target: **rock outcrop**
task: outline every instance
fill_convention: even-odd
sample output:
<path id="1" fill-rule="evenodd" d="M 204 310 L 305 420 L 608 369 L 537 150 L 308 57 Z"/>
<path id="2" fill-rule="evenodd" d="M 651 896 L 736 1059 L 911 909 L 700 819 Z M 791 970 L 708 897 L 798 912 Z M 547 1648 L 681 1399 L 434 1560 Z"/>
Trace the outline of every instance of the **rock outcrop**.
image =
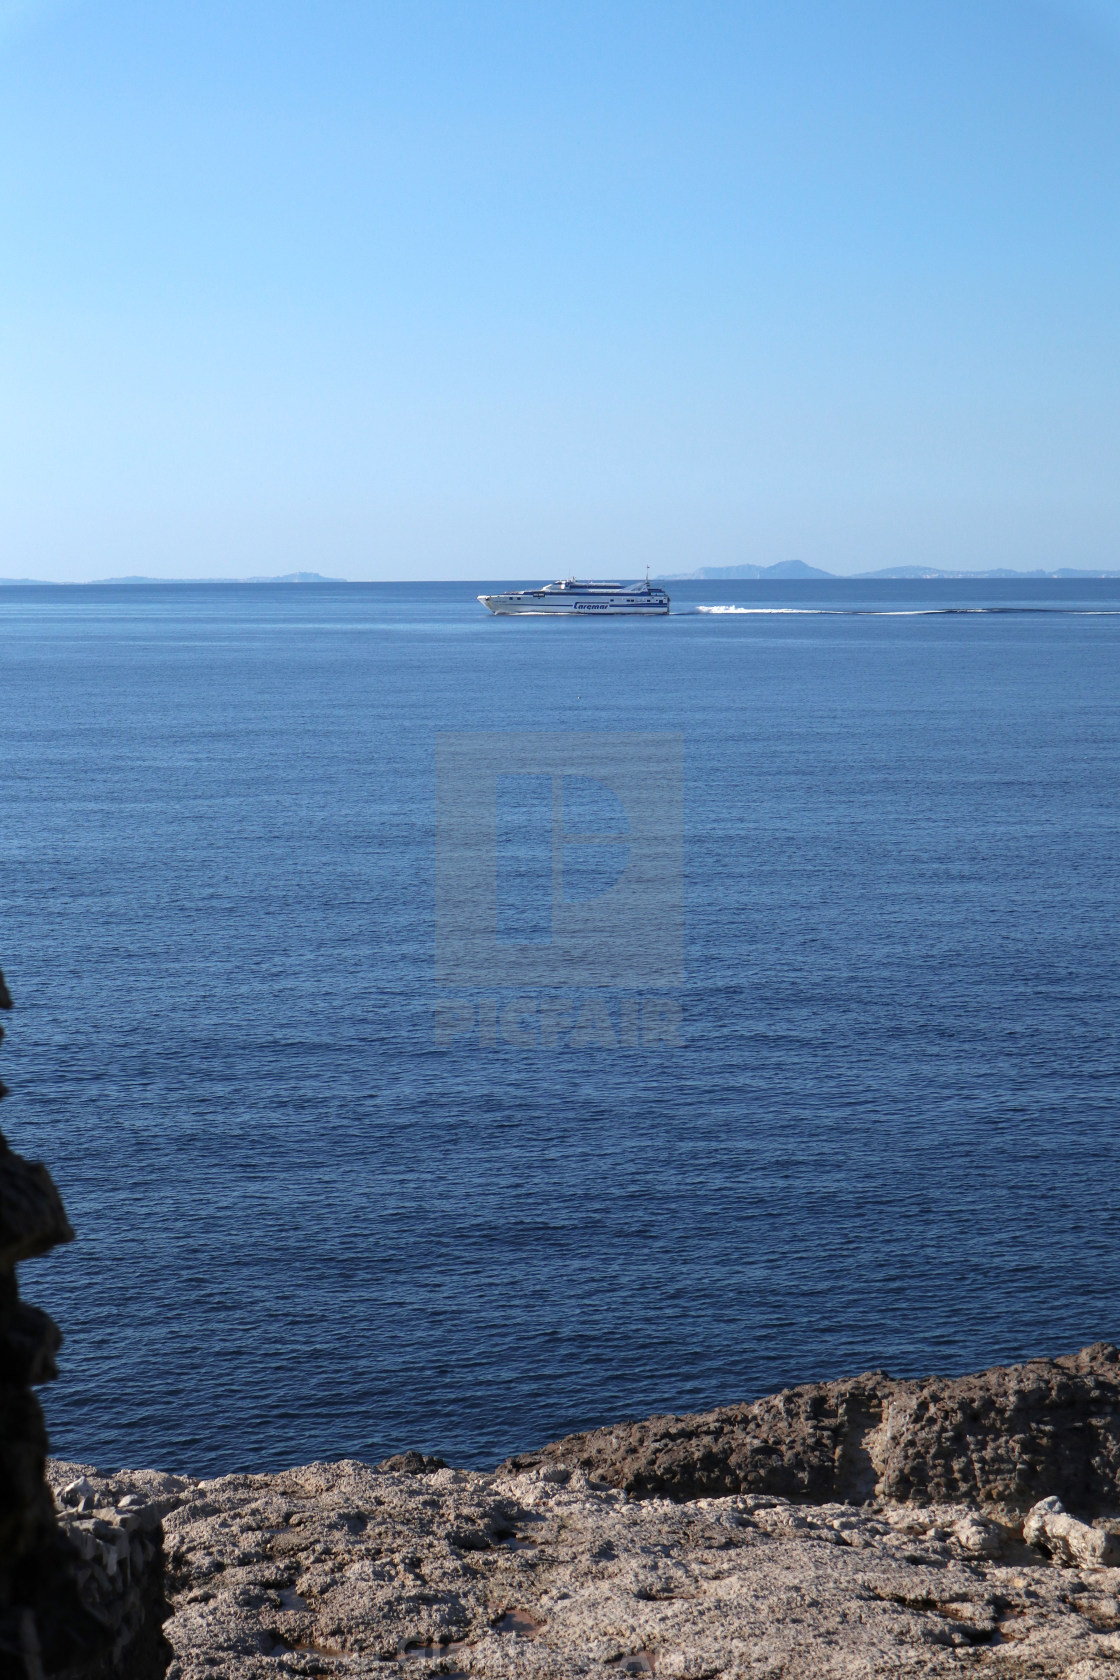
<path id="1" fill-rule="evenodd" d="M 993 1680 L 1107 1680 L 1120 1674 L 1120 1480 L 1115 1455 L 1120 1354 L 1104 1343 L 1078 1355 L 960 1378 L 901 1384 L 881 1375 L 796 1389 L 753 1404 L 685 1418 L 662 1418 L 569 1438 L 487 1474 L 453 1469 L 413 1451 L 371 1466 L 353 1462 L 314 1465 L 271 1476 L 232 1475 L 205 1481 L 123 1470 L 108 1479 L 76 1464 L 51 1466 L 56 1485 L 86 1488 L 100 1507 L 122 1510 L 134 1503 L 162 1513 L 169 1553 L 171 1680 L 265 1680 L 278 1674 L 336 1676 L 346 1680 L 435 1675 L 482 1680 L 574 1680 L 591 1675 L 654 1674 L 684 1680 L 862 1680 L 881 1674 L 935 1680 L 981 1674 Z"/>
<path id="2" fill-rule="evenodd" d="M 1120 1567 L 1120 1534 L 1082 1522 L 1066 1513 L 1060 1500 L 1052 1496 L 1039 1502 L 1028 1514 L 1023 1526 L 1024 1541 L 1033 1547 L 1044 1551 L 1061 1564 L 1091 1568 Z"/>
<path id="3" fill-rule="evenodd" d="M 74 1238 L 61 1199 L 45 1167 L 15 1154 L 0 1135 L 0 1680 L 151 1680 L 165 1672 L 169 1650 L 158 1629 L 166 1611 L 162 1588 L 162 1555 L 158 1519 L 135 1510 L 113 1523 L 86 1522 L 77 1507 L 59 1521 L 46 1477 L 47 1438 L 43 1415 L 32 1389 L 54 1377 L 61 1335 L 50 1317 L 19 1299 L 15 1266 Z M 12 1001 L 0 974 L 0 1009 L 10 1010 Z"/>
<path id="4" fill-rule="evenodd" d="M 74 1464 L 51 1467 L 59 1485 L 84 1475 L 100 1505 L 120 1507 L 131 1497 L 163 1512 L 174 1614 L 165 1627 L 176 1654 L 168 1680 L 277 1680 L 281 1676 L 337 1676 L 341 1680 L 417 1680 L 430 1675 L 491 1680 L 568 1680 L 646 1673 L 689 1680 L 865 1680 L 888 1675 L 900 1680 L 1107 1680 L 1120 1674 L 1120 1569 L 1096 1563 L 1063 1566 L 1060 1534 L 1094 1535 L 1101 1558 L 1114 1537 L 1104 1528 L 1055 1526 L 1056 1512 L 1039 1513 L 1039 1547 L 1025 1545 L 1019 1524 L 1002 1524 L 960 1505 L 857 1507 L 833 1502 L 812 1506 L 751 1494 L 693 1501 L 637 1500 L 554 1465 L 519 1474 L 384 1469 L 343 1461 L 266 1476 L 232 1475 L 205 1481 L 128 1471 L 105 1478 Z"/>
<path id="5" fill-rule="evenodd" d="M 680 1500 L 754 1493 L 817 1503 L 829 1501 L 965 1504 L 1019 1514 L 1049 1496 L 1081 1518 L 1120 1513 L 1120 1349 L 1103 1341 L 1068 1357 L 1036 1360 L 960 1378 L 895 1381 L 879 1371 L 844 1381 L 801 1386 L 755 1402 L 692 1415 L 662 1416 L 570 1436 L 533 1453 L 517 1455 L 504 1467 L 511 1474 L 546 1467 L 575 1469 L 632 1495 Z"/>

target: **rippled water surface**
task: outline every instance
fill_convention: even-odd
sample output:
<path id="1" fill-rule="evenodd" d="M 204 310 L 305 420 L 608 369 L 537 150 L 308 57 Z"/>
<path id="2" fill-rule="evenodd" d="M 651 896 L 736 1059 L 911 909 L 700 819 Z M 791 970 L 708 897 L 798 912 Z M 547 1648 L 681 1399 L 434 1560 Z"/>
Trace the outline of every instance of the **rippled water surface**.
<path id="1" fill-rule="evenodd" d="M 64 1324 L 63 1377 L 44 1396 L 56 1451 L 88 1460 L 208 1471 L 419 1448 L 478 1465 L 578 1426 L 751 1396 L 787 1383 L 882 1365 L 898 1374 L 955 1370 L 1120 1336 L 1117 1049 L 1120 584 L 1110 583 L 777 583 L 676 586 L 668 621 L 494 620 L 474 602 L 479 585 L 4 589 L 0 591 L 1 961 L 19 1002 L 4 1049 L 6 1135 L 52 1165 L 80 1239 L 24 1270 L 23 1289 Z M 685 738 L 686 1045 L 645 1050 L 433 1043 L 433 738 L 442 730 L 681 730 Z"/>

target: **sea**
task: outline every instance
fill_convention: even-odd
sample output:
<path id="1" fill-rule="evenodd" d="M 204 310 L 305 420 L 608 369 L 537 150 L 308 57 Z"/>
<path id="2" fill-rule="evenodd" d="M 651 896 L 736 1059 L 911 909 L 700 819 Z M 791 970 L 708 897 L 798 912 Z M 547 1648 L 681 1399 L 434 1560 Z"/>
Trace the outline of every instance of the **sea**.
<path id="1" fill-rule="evenodd" d="M 59 1379 L 41 1392 L 55 1454 L 104 1467 L 151 1466 L 201 1475 L 416 1449 L 479 1467 L 577 1429 L 750 1399 L 787 1385 L 884 1368 L 895 1376 L 961 1372 L 1120 1338 L 1118 1003 L 1120 999 L 1120 580 L 956 580 L 673 583 L 673 614 L 660 620 L 493 618 L 475 600 L 487 583 L 4 587 L 0 597 L 0 961 L 18 1006 L 5 1020 L 3 1129 L 13 1148 L 47 1163 L 63 1194 L 77 1240 L 21 1267 L 21 1290 L 63 1326 Z M 448 979 L 437 967 L 437 740 L 490 739 L 506 795 L 556 787 L 522 775 L 533 735 L 634 753 L 680 835 L 662 854 L 666 902 L 683 904 L 677 973 L 555 967 L 542 984 L 519 984 L 500 963 Z M 556 904 L 551 827 L 517 828 L 517 808 L 492 830 L 519 887 L 493 949 L 552 937 L 517 925 L 518 904 Z M 638 841 L 614 806 L 614 873 L 589 896 L 607 898 Z"/>

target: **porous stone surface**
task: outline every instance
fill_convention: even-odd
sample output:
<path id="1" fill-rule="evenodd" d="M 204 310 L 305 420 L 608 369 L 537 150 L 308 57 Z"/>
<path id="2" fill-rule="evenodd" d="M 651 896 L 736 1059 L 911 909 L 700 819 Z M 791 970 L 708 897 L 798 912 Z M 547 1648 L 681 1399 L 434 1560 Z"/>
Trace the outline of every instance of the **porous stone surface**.
<path id="1" fill-rule="evenodd" d="M 1103 1341 L 1068 1357 L 1035 1360 L 964 1377 L 897 1381 L 878 1371 L 843 1381 L 799 1386 L 755 1402 L 690 1415 L 654 1417 L 564 1438 L 536 1452 L 517 1455 L 505 1467 L 514 1472 L 549 1466 L 577 1469 L 632 1494 L 679 1499 L 755 1493 L 821 1502 L 830 1500 L 961 1503 L 1022 1513 L 1048 1495 L 1060 1498 L 1068 1511 L 1082 1517 L 1115 1514 L 1120 1506 L 1120 1349 Z"/>
<path id="2" fill-rule="evenodd" d="M 811 1506 L 754 1494 L 691 1501 L 637 1500 L 556 1466 L 517 1474 L 387 1469 L 342 1461 L 268 1475 L 196 1480 L 140 1471 L 100 1477 L 86 1466 L 52 1465 L 58 1485 L 86 1478 L 97 1510 L 134 1500 L 163 1517 L 174 1615 L 165 1627 L 175 1653 L 169 1680 L 275 1680 L 287 1674 L 409 1680 L 427 1675 L 565 1677 L 651 1673 L 687 1680 L 719 1676 L 774 1680 L 854 1680 L 858 1677 L 983 1675 L 1004 1680 L 1105 1680 L 1120 1673 L 1120 1568 L 1066 1567 L 1023 1541 L 1020 1527 L 953 1505 L 861 1507 L 832 1502 Z"/>
<path id="3" fill-rule="evenodd" d="M 1116 1533 L 1082 1522 L 1065 1512 L 1061 1502 L 1054 1496 L 1040 1502 L 1028 1513 L 1023 1526 L 1023 1537 L 1027 1543 L 1046 1551 L 1059 1562 L 1090 1567 L 1120 1566 L 1120 1524 Z"/>
<path id="4" fill-rule="evenodd" d="M 45 1474 L 48 1441 L 42 1412 L 32 1388 L 57 1375 L 55 1357 L 63 1339 L 50 1317 L 19 1299 L 15 1265 L 74 1238 L 58 1193 L 45 1167 L 15 1154 L 0 1135 L 0 1680 L 154 1680 L 165 1671 L 170 1651 L 158 1633 L 164 1606 L 159 1521 L 134 1511 L 120 1518 L 71 1510 L 60 1523 Z M 11 998 L 0 973 L 0 1009 L 11 1009 Z"/>

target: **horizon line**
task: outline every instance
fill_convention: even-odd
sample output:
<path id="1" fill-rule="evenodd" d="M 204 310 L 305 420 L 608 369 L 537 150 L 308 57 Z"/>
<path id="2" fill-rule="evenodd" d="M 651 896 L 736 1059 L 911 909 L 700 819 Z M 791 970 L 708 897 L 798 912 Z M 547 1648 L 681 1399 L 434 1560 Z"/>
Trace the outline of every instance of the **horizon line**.
<path id="1" fill-rule="evenodd" d="M 785 572 L 785 563 L 778 563 L 779 567 L 701 568 L 691 573 L 651 574 L 650 582 L 729 584 L 756 582 L 783 584 L 807 584 L 823 580 L 840 582 L 873 581 L 879 582 L 1040 580 L 1059 581 L 1120 580 L 1120 569 L 1070 568 L 1019 570 L 1011 568 L 949 569 L 915 566 L 885 568 L 859 573 L 833 573 L 821 568 L 808 568 L 802 573 Z M 84 579 L 0 578 L 0 588 L 52 588 L 149 587 L 198 585 L 316 587 L 469 584 L 518 581 L 530 573 L 468 578 L 429 577 L 345 578 L 317 574 L 225 577 L 205 576 L 130 576 Z"/>

